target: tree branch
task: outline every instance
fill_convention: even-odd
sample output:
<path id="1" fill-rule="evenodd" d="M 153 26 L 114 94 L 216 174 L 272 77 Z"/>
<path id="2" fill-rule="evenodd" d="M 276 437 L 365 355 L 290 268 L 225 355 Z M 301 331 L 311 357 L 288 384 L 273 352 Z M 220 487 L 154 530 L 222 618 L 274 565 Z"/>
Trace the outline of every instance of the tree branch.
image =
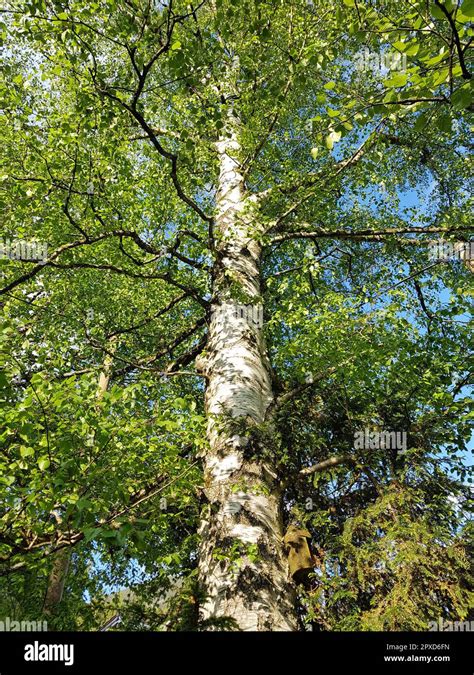
<path id="1" fill-rule="evenodd" d="M 400 227 L 388 228 L 384 230 L 368 230 L 370 229 L 356 231 L 340 230 L 304 230 L 293 232 L 287 232 L 270 237 L 269 245 L 277 244 L 287 240 L 298 239 L 315 239 L 319 238 L 336 239 L 347 239 L 355 241 L 383 241 L 385 238 L 401 234 L 427 234 L 438 233 L 448 234 L 456 232 L 474 232 L 474 226 L 458 228 L 454 227 L 450 228 L 439 226 L 425 227 Z M 417 239 L 404 239 L 404 243 L 415 244 L 431 243 L 428 241 L 421 241 Z"/>
<path id="2" fill-rule="evenodd" d="M 471 79 L 472 75 L 468 70 L 465 62 L 463 49 L 460 41 L 459 34 L 454 21 L 453 18 L 454 9 L 450 13 L 447 9 L 439 0 L 435 0 L 435 4 L 443 13 L 446 17 L 450 25 L 452 32 L 457 51 L 463 78 L 467 80 Z"/>
<path id="3" fill-rule="evenodd" d="M 298 477 L 305 477 L 311 475 L 315 473 L 324 471 L 333 467 L 343 464 L 357 464 L 356 460 L 350 456 L 345 455 L 343 456 L 334 456 L 318 463 L 310 467 L 305 468 L 299 471 Z"/>

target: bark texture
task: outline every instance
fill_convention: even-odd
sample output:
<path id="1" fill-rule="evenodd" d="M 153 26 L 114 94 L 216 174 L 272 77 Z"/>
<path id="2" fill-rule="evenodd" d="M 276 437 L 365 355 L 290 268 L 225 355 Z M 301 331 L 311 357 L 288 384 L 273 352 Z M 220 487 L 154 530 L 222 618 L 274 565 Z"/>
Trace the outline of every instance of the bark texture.
<path id="1" fill-rule="evenodd" d="M 199 366 L 207 377 L 206 403 L 209 451 L 205 459 L 205 494 L 207 501 L 201 521 L 200 576 L 207 598 L 202 607 L 202 619 L 233 619 L 233 629 L 247 631 L 296 631 L 293 587 L 289 580 L 282 542 L 281 486 L 272 464 L 272 433 L 264 417 L 273 400 L 270 367 L 261 327 L 260 268 L 260 226 L 252 213 L 252 201 L 246 198 L 243 178 L 238 164 L 238 121 L 231 110 L 226 130 L 232 137 L 223 136 L 217 145 L 220 164 L 220 172 L 215 225 L 216 261 L 208 345 Z"/>
<path id="2" fill-rule="evenodd" d="M 48 584 L 43 604 L 43 614 L 50 615 L 55 613 L 61 602 L 69 568 L 71 554 L 68 549 L 62 549 L 54 555 L 52 567 L 48 579 Z"/>

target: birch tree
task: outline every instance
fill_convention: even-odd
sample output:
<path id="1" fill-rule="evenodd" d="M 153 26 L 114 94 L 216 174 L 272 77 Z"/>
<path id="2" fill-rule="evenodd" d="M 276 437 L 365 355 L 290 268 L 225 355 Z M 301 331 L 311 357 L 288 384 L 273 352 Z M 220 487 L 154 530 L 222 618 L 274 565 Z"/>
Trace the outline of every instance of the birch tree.
<path id="1" fill-rule="evenodd" d="M 466 403 L 468 331 L 465 322 L 470 271 L 463 256 L 433 257 L 440 240 L 469 252 L 470 221 L 468 217 L 470 73 L 467 57 L 471 34 L 472 3 L 390 3 L 204 0 L 200 3 L 111 0 L 104 2 L 34 0 L 4 3 L 4 170 L 4 267 L 3 287 L 6 424 L 3 436 L 5 507 L 1 561 L 6 578 L 28 569 L 46 569 L 52 556 L 66 548 L 115 550 L 135 559 L 151 561 L 164 548 L 167 575 L 190 573 L 196 582 L 197 624 L 201 630 L 292 631 L 301 628 L 303 615 L 330 629 L 364 618 L 369 627 L 411 627 L 421 620 L 416 609 L 402 617 L 401 598 L 413 580 L 409 569 L 391 571 L 390 542 L 406 542 L 416 513 L 422 514 L 420 540 L 445 541 L 459 575 L 468 568 L 460 531 L 464 520 L 445 494 L 462 503 L 467 493 L 464 454 L 468 433 Z M 308 526 L 316 540 L 315 566 L 321 575 L 318 590 L 298 589 L 289 575 L 283 540 L 287 524 Z M 377 551 L 384 555 L 387 595 L 399 610 L 395 621 L 376 591 L 374 559 L 365 588 L 357 587 L 355 540 L 363 542 L 371 517 L 381 522 Z M 464 612 L 468 597 L 455 580 L 442 581 L 440 550 L 430 611 Z M 406 448 L 356 448 L 353 434 L 368 427 L 408 433 Z M 12 242 L 22 239 L 48 242 L 47 257 L 26 260 L 12 252 Z M 114 358 L 112 385 L 94 405 L 93 382 L 105 357 Z M 186 533 L 177 534 L 177 521 L 158 501 L 176 498 Z M 60 524 L 50 518 L 57 501 L 67 506 Z M 89 457 L 76 461 L 86 434 L 91 438 Z M 377 613 L 369 612 L 370 598 L 377 598 Z M 68 443 L 60 440 L 69 423 Z"/>

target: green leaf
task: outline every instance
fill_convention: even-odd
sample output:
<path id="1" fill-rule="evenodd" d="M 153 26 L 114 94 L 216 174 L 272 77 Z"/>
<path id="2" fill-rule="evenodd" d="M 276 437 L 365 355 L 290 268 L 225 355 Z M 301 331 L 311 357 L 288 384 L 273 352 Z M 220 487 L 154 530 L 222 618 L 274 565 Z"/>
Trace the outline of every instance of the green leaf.
<path id="1" fill-rule="evenodd" d="M 446 20 L 446 17 L 441 8 L 433 3 L 432 1 L 430 9 L 432 16 L 436 18 L 442 20 Z"/>
<path id="2" fill-rule="evenodd" d="M 459 110 L 467 108 L 471 105 L 473 97 L 472 87 L 471 83 L 467 83 L 455 91 L 451 98 L 453 106 L 456 110 Z"/>
<path id="3" fill-rule="evenodd" d="M 447 112 L 446 114 L 440 115 L 436 122 L 437 127 L 442 131 L 447 133 L 451 132 L 452 128 L 452 121 L 451 117 Z"/>
<path id="4" fill-rule="evenodd" d="M 407 82 L 408 78 L 408 75 L 403 73 L 397 73 L 392 75 L 389 79 L 384 80 L 385 87 L 390 88 L 396 88 L 404 86 Z"/>
<path id="5" fill-rule="evenodd" d="M 409 56 L 413 56 L 418 54 L 420 47 L 420 43 L 416 42 L 414 43 L 409 43 L 409 45 L 404 51 L 405 54 Z"/>
<path id="6" fill-rule="evenodd" d="M 424 128 L 427 123 L 429 119 L 429 115 L 427 113 L 419 115 L 414 126 L 415 131 L 420 131 Z"/>
<path id="7" fill-rule="evenodd" d="M 439 86 L 441 84 L 449 80 L 450 72 L 449 73 L 449 68 L 444 68 L 438 73 L 436 75 L 433 81 L 433 87 Z"/>
<path id="8" fill-rule="evenodd" d="M 339 141 L 341 137 L 341 132 L 332 131 L 326 138 L 325 141 L 326 147 L 330 150 L 332 150 L 335 143 L 339 142 Z"/>
<path id="9" fill-rule="evenodd" d="M 85 498 L 80 498 L 76 503 L 76 507 L 79 511 L 86 510 L 90 509 L 93 505 L 91 501 L 90 500 Z"/>
<path id="10" fill-rule="evenodd" d="M 461 6 L 461 10 L 462 14 L 470 18 L 474 18 L 474 0 L 464 0 L 464 1 Z"/>
<path id="11" fill-rule="evenodd" d="M 44 471 L 48 469 L 50 465 L 50 461 L 48 457 L 47 456 L 43 456 L 39 458 L 37 462 L 38 466 L 41 471 Z"/>
<path id="12" fill-rule="evenodd" d="M 20 446 L 20 454 L 22 458 L 26 458 L 26 457 L 34 455 L 34 449 L 30 447 L 22 446 Z"/>

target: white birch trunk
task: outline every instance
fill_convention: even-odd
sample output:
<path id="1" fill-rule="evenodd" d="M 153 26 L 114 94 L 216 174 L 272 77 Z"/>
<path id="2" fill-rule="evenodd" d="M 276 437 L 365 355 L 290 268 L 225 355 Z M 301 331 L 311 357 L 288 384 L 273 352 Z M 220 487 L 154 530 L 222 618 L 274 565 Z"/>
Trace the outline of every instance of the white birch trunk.
<path id="1" fill-rule="evenodd" d="M 220 170 L 215 233 L 217 255 L 208 346 L 199 366 L 207 377 L 206 405 L 210 449 L 205 459 L 205 493 L 208 503 L 204 509 L 200 531 L 200 581 L 208 596 L 201 609 L 203 619 L 230 618 L 235 622 L 234 628 L 246 631 L 296 631 L 293 587 L 289 581 L 282 543 L 281 489 L 271 462 L 270 434 L 262 434 L 259 428 L 273 399 L 269 364 L 261 328 L 259 224 L 252 218 L 236 156 L 239 146 L 237 135 L 238 122 L 230 112 L 228 129 L 232 130 L 232 138 L 222 138 L 217 145 L 220 161 Z"/>

